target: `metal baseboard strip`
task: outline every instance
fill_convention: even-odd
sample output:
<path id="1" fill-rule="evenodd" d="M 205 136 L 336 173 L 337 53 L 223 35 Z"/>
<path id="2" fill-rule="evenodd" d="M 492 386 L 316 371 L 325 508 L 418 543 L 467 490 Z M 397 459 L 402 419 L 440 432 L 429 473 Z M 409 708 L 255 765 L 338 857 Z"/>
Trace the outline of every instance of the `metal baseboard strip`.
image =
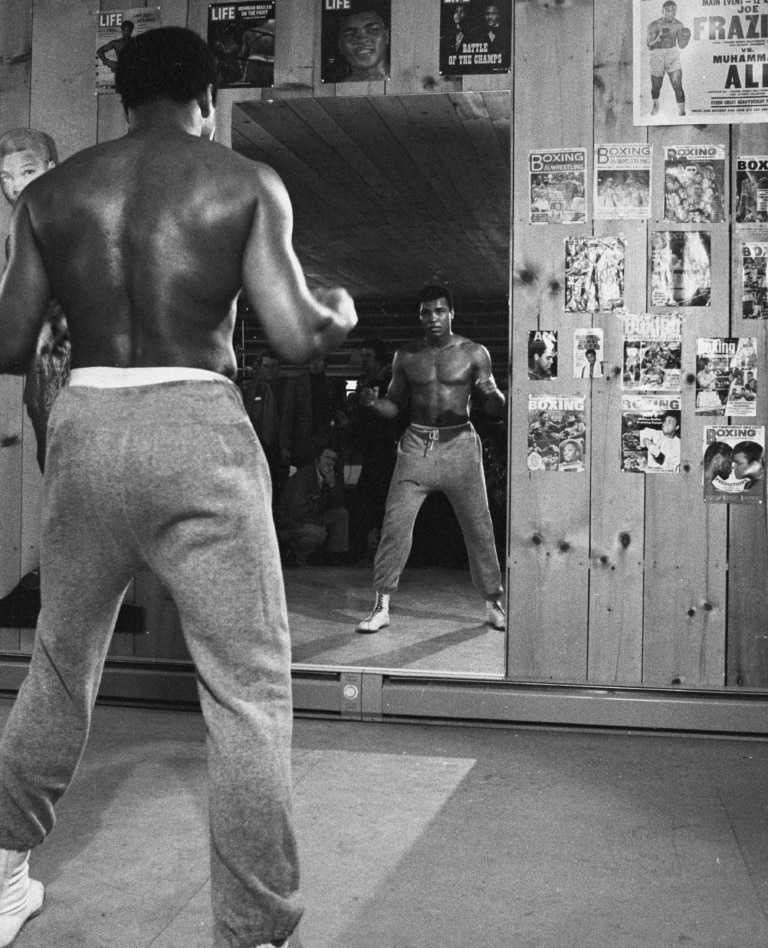
<path id="1" fill-rule="evenodd" d="M 355 720 L 404 722 L 439 722 L 449 724 L 480 724 L 687 732 L 719 735 L 768 736 L 768 693 L 678 692 L 634 688 L 612 689 L 497 681 L 451 680 L 413 675 L 388 675 L 378 670 L 341 669 L 324 671 L 296 670 L 292 678 L 295 713 Z M 196 676 L 191 664 L 110 660 L 106 665 L 99 693 L 99 701 L 188 708 L 199 706 Z M 28 672 L 28 657 L 4 656 L 0 658 L 0 692 L 16 693 Z"/>
<path id="2" fill-rule="evenodd" d="M 586 727 L 606 729 L 704 732 L 713 734 L 768 735 L 768 695 L 734 695 L 719 693 L 679 693 L 556 687 L 526 687 L 510 683 L 494 684 L 447 682 L 385 678 L 382 687 L 382 714 L 384 718 L 433 718 L 448 721 L 464 721 L 529 725 Z"/>

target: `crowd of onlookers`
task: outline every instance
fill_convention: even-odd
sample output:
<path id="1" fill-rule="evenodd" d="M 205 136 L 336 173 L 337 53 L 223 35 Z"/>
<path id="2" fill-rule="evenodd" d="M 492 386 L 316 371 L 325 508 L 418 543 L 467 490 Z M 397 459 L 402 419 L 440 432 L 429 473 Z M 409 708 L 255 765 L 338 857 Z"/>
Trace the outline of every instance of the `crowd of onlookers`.
<path id="1" fill-rule="evenodd" d="M 344 564 L 366 560 L 377 546 L 387 491 L 394 466 L 397 432 L 393 424 L 360 407 L 356 393 L 365 385 L 385 394 L 391 378 L 391 356 L 385 343 L 373 341 L 360 347 L 352 381 L 327 374 L 328 359 L 311 362 L 306 368 L 284 371 L 277 355 L 267 349 L 246 363 L 238 381 L 246 410 L 264 450 L 272 477 L 274 514 L 285 565 Z"/>

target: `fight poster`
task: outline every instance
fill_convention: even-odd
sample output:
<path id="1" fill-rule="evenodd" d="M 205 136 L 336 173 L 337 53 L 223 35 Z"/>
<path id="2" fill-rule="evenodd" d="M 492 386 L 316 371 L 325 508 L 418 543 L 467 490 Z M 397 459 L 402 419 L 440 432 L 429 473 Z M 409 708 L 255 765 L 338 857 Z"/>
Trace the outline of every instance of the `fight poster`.
<path id="1" fill-rule="evenodd" d="M 664 220 L 676 223 L 708 223 L 724 221 L 725 185 L 725 147 L 721 145 L 700 146 L 669 146 L 664 148 Z"/>
<path id="2" fill-rule="evenodd" d="M 603 352 L 603 329 L 598 327 L 588 327 L 574 330 L 573 339 L 573 377 L 583 379 L 602 378 L 604 357 Z"/>
<path id="3" fill-rule="evenodd" d="M 558 378 L 557 330 L 534 330 L 528 332 L 528 379 L 538 381 L 548 381 Z"/>
<path id="4" fill-rule="evenodd" d="M 529 471 L 555 471 L 564 473 L 583 472 L 585 468 L 585 460 L 587 449 L 587 427 L 585 419 L 585 395 L 564 396 L 549 394 L 528 394 L 528 413 L 529 419 L 527 464 Z"/>
<path id="5" fill-rule="evenodd" d="M 758 387 L 758 364 L 756 348 L 756 337 L 738 338 L 697 338 L 696 343 L 696 389 L 695 414 L 702 415 L 745 417 L 755 417 Z"/>
<path id="6" fill-rule="evenodd" d="M 97 94 L 114 92 L 114 75 L 118 58 L 127 41 L 151 29 L 161 26 L 161 9 L 158 5 L 120 10 L 97 11 L 96 52 L 96 90 Z"/>
<path id="7" fill-rule="evenodd" d="M 625 244 L 622 239 L 610 237 L 580 237 L 565 239 L 565 300 L 564 307 L 566 312 L 610 312 L 622 309 L 624 305 Z"/>
<path id="8" fill-rule="evenodd" d="M 217 3 L 209 5 L 207 41 L 216 58 L 218 82 L 218 88 L 271 87 L 274 81 L 275 27 L 275 0 L 260 2 Z"/>
<path id="9" fill-rule="evenodd" d="M 587 217 L 586 200 L 586 175 L 587 161 L 585 148 L 538 150 L 529 152 L 530 224 L 563 224 L 584 223 Z"/>
<path id="10" fill-rule="evenodd" d="M 742 246 L 742 314 L 745 319 L 768 319 L 768 278 L 767 274 L 768 252 L 768 242 L 758 241 L 743 241 Z"/>
<path id="11" fill-rule="evenodd" d="M 594 195 L 593 202 L 595 219 L 649 219 L 651 215 L 651 175 L 653 144 L 631 141 L 630 143 L 607 143 L 594 146 Z"/>
<path id="12" fill-rule="evenodd" d="M 758 505 L 765 502 L 765 426 L 736 425 L 704 427 L 703 444 L 703 498 L 705 503 L 720 503 Z"/>
<path id="13" fill-rule="evenodd" d="M 479 0 L 440 0 L 440 24 L 439 71 L 441 75 L 461 75 L 509 73 L 511 64 L 512 31 L 511 20 L 511 0 L 498 0 L 492 4 Z"/>
<path id="14" fill-rule="evenodd" d="M 768 0 L 753 0 L 747 3 L 730 0 L 678 0 L 672 3 L 661 0 L 633 0 L 633 116 L 635 125 L 672 125 L 737 124 L 768 121 Z"/>
<path id="15" fill-rule="evenodd" d="M 755 229 L 768 229 L 768 155 L 738 155 L 736 165 L 736 207 L 734 218 L 738 230 Z"/>
<path id="16" fill-rule="evenodd" d="M 370 82 L 388 80 L 390 75 L 391 0 L 317 0 L 321 5 L 321 83 Z"/>
<path id="17" fill-rule="evenodd" d="M 654 392 L 680 392 L 682 384 L 681 372 L 682 356 L 682 317 L 678 314 L 647 314 L 628 314 L 623 317 L 624 330 L 623 342 L 622 388 L 626 390 Z"/>
<path id="18" fill-rule="evenodd" d="M 673 474 L 680 472 L 681 458 L 681 394 L 634 393 L 622 395 L 621 462 L 621 473 L 658 474 Z"/>
<path id="19" fill-rule="evenodd" d="M 707 306 L 711 305 L 711 234 L 707 231 L 658 231 L 653 233 L 652 246 L 651 305 L 655 307 L 674 307 Z"/>

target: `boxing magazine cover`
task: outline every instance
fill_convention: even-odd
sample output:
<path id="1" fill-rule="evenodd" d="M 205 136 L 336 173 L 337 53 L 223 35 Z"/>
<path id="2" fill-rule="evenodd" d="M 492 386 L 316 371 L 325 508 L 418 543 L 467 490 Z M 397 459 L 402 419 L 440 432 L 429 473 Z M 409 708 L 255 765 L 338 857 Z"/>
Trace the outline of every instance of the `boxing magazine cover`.
<path id="1" fill-rule="evenodd" d="M 157 5 L 138 8 L 131 8 L 120 10 L 97 11 L 96 48 L 96 94 L 114 93 L 114 74 L 117 57 L 123 45 L 130 39 L 140 35 L 150 29 L 161 27 L 161 8 Z"/>
<path id="2" fill-rule="evenodd" d="M 480 0 L 440 0 L 439 74 L 444 75 L 460 75 L 509 73 L 511 65 L 512 29 L 511 0 L 497 0 L 493 5 Z"/>
<path id="3" fill-rule="evenodd" d="M 585 148 L 534 150 L 529 152 L 530 224 L 561 224 L 584 223 L 587 218 L 586 195 L 586 176 L 587 158 Z"/>
<path id="4" fill-rule="evenodd" d="M 735 221 L 738 230 L 765 230 L 768 223 L 768 155 L 738 155 L 736 165 L 736 199 Z"/>
<path id="5" fill-rule="evenodd" d="M 651 306 L 668 307 L 709 306 L 711 302 L 711 233 L 704 231 L 655 231 L 652 240 Z"/>
<path id="6" fill-rule="evenodd" d="M 622 421 L 621 426 L 621 473 L 678 473 L 680 468 L 680 450 L 681 394 L 624 393 L 621 400 Z"/>
<path id="7" fill-rule="evenodd" d="M 528 379 L 533 380 L 544 381 L 557 379 L 558 366 L 557 355 L 557 330 L 534 330 L 528 332 Z"/>
<path id="8" fill-rule="evenodd" d="M 664 219 L 676 223 L 720 222 L 724 220 L 725 166 L 725 147 L 721 145 L 699 146 L 664 146 Z"/>
<path id="9" fill-rule="evenodd" d="M 585 395 L 567 396 L 528 394 L 528 414 L 529 418 L 527 467 L 531 471 L 584 472 L 585 460 L 587 448 L 587 427 L 585 421 Z"/>
<path id="10" fill-rule="evenodd" d="M 635 125 L 690 125 L 764 122 L 768 120 L 768 0 L 753 0 L 747 3 L 730 0 L 678 0 L 670 6 L 662 0 L 633 0 L 633 119 Z"/>
<path id="11" fill-rule="evenodd" d="M 622 386 L 624 390 L 656 392 L 681 392 L 682 317 L 678 314 L 625 314 L 623 318 L 623 351 Z"/>
<path id="12" fill-rule="evenodd" d="M 271 87 L 274 81 L 275 29 L 275 0 L 265 0 L 262 2 L 215 3 L 209 5 L 207 42 L 216 57 L 219 88 L 260 87 Z"/>
<path id="13" fill-rule="evenodd" d="M 652 144 L 631 142 L 627 143 L 608 143 L 594 146 L 594 174 L 593 215 L 595 219 L 649 219 L 651 215 L 651 173 L 653 149 Z"/>
<path id="14" fill-rule="evenodd" d="M 603 378 L 603 328 L 588 327 L 575 329 L 573 335 L 573 378 Z"/>
<path id="15" fill-rule="evenodd" d="M 745 319 L 768 319 L 768 291 L 766 271 L 766 265 L 768 261 L 768 242 L 752 241 L 744 241 L 742 245 L 742 314 Z"/>
<path id="16" fill-rule="evenodd" d="M 624 305 L 625 245 L 623 239 L 610 237 L 580 237 L 565 239 L 565 300 L 564 307 L 566 312 L 607 312 L 621 310 Z"/>
<path id="17" fill-rule="evenodd" d="M 759 505 L 765 502 L 765 431 L 764 426 L 742 425 L 704 427 L 703 436 L 703 498 L 705 503 L 721 503 Z"/>
<path id="18" fill-rule="evenodd" d="M 714 338 L 697 338 L 696 343 L 696 390 L 695 413 L 701 415 L 755 417 L 758 386 L 756 337 L 736 338 Z"/>

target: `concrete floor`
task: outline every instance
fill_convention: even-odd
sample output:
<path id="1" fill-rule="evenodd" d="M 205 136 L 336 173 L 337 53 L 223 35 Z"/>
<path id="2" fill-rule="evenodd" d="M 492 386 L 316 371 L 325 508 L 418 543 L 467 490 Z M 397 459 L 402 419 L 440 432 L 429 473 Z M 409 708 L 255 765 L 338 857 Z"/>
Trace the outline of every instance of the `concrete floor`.
<path id="1" fill-rule="evenodd" d="M 768 742 L 659 735 L 354 723 L 298 719 L 295 730 L 295 800 L 307 913 L 290 948 L 678 948 L 763 948 L 768 945 Z M 98 707 L 92 736 L 76 781 L 59 806 L 59 826 L 32 857 L 33 873 L 48 886 L 44 913 L 23 928 L 17 948 L 211 948 L 207 855 L 203 725 L 198 713 Z M 0 726 L 10 704 L 0 700 Z"/>
<path id="2" fill-rule="evenodd" d="M 373 635 L 360 635 L 355 632 L 356 623 L 366 617 L 373 608 L 372 567 L 338 568 L 309 567 L 285 570 L 284 575 L 293 650 L 293 663 L 298 666 L 338 666 L 417 670 L 450 673 L 504 676 L 506 654 L 506 634 L 485 625 L 485 603 L 473 587 L 468 570 L 437 568 L 411 568 L 404 571 L 397 593 L 392 595 L 390 626 Z"/>

